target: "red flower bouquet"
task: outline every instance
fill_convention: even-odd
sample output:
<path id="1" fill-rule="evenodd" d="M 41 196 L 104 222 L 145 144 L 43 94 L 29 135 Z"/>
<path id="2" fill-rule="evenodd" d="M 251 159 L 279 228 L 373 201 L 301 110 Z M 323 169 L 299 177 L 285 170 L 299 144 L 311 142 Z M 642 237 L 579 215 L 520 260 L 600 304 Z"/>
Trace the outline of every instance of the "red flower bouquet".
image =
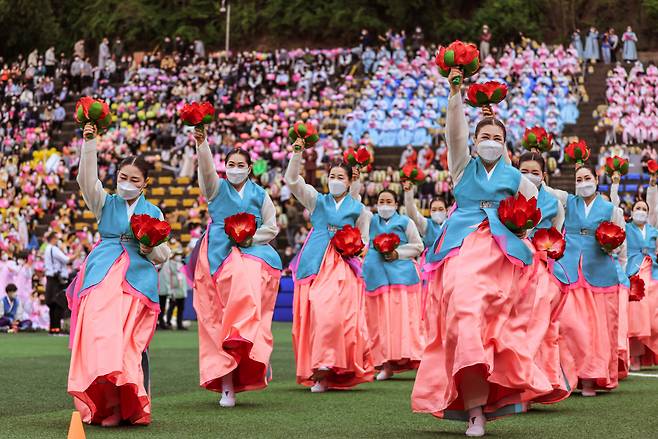
<path id="1" fill-rule="evenodd" d="M 654 160 L 649 160 L 647 163 L 647 167 L 648 171 L 650 174 L 654 174 L 658 173 L 658 163 Z"/>
<path id="2" fill-rule="evenodd" d="M 435 58 L 435 62 L 439 69 L 440 74 L 448 78 L 451 68 L 459 68 L 463 73 L 467 77 L 471 76 L 478 71 L 480 67 L 479 56 L 479 51 L 475 45 L 471 43 L 465 43 L 458 40 L 452 43 L 447 47 L 441 46 Z M 455 86 L 461 82 L 461 78 L 454 78 Z"/>
<path id="3" fill-rule="evenodd" d="M 190 104 L 185 104 L 179 113 L 179 116 L 185 125 L 192 126 L 197 126 L 211 123 L 214 117 L 215 110 L 212 104 L 208 102 L 199 103 L 193 102 Z"/>
<path id="4" fill-rule="evenodd" d="M 548 257 L 555 260 L 562 258 L 566 246 L 566 242 L 563 236 L 554 226 L 548 229 L 540 229 L 536 231 L 532 239 L 533 244 L 538 251 L 545 251 Z"/>
<path id="5" fill-rule="evenodd" d="M 533 228 L 538 224 L 541 219 L 541 211 L 537 206 L 537 199 L 534 197 L 528 200 L 521 193 L 516 196 L 511 196 L 502 201 L 498 208 L 498 215 L 501 222 L 512 232 L 517 233 Z"/>
<path id="6" fill-rule="evenodd" d="M 418 184 L 422 183 L 425 177 L 423 171 L 415 165 L 411 164 L 407 164 L 399 172 L 401 182 L 409 181 L 413 183 Z"/>
<path id="7" fill-rule="evenodd" d="M 578 142 L 573 142 L 567 145 L 565 149 L 565 154 L 567 161 L 571 162 L 580 163 L 584 163 L 588 159 L 590 155 L 590 151 L 585 141 L 580 139 Z"/>
<path id="8" fill-rule="evenodd" d="M 86 123 L 91 123 L 95 124 L 100 135 L 111 125 L 112 117 L 108 104 L 101 100 L 94 99 L 90 97 L 81 97 L 76 104 L 74 120 L 83 127 Z"/>
<path id="9" fill-rule="evenodd" d="M 536 127 L 526 129 L 522 141 L 522 145 L 528 150 L 536 149 L 542 152 L 547 152 L 551 150 L 553 146 L 552 142 L 553 140 L 552 135 L 548 134 L 544 128 L 536 126 Z"/>
<path id="10" fill-rule="evenodd" d="M 485 83 L 472 84 L 468 87 L 466 102 L 473 107 L 482 107 L 497 104 L 504 100 L 507 94 L 508 90 L 507 86 L 500 82 L 494 81 L 490 81 Z"/>
<path id="11" fill-rule="evenodd" d="M 364 246 L 359 228 L 346 225 L 343 228 L 337 231 L 331 241 L 334 247 L 339 254 L 344 257 L 352 257 L 357 255 L 360 253 Z"/>
<path id="12" fill-rule="evenodd" d="M 138 214 L 132 216 L 130 222 L 132 232 L 135 238 L 142 244 L 151 247 L 155 247 L 167 241 L 171 232 L 171 227 L 166 221 L 162 221 L 146 214 Z"/>
<path id="13" fill-rule="evenodd" d="M 608 175 L 612 176 L 615 172 L 619 172 L 622 176 L 627 174 L 629 169 L 629 164 L 627 160 L 621 157 L 616 156 L 606 158 L 605 170 Z"/>
<path id="14" fill-rule="evenodd" d="M 289 129 L 288 133 L 289 139 L 293 142 L 297 140 L 300 136 L 304 141 L 305 147 L 311 147 L 315 145 L 319 140 L 319 136 L 316 129 L 310 122 L 305 122 L 298 121 Z"/>
<path id="15" fill-rule="evenodd" d="M 396 250 L 400 243 L 400 239 L 397 234 L 393 233 L 383 233 L 376 236 L 373 241 L 373 245 L 377 251 L 383 254 L 389 254 Z"/>
<path id="16" fill-rule="evenodd" d="M 225 218 L 224 223 L 224 230 L 231 240 L 237 244 L 241 244 L 254 236 L 257 228 L 255 215 L 243 212 Z"/>
<path id="17" fill-rule="evenodd" d="M 357 166 L 361 168 L 368 167 L 372 161 L 372 157 L 369 151 L 364 146 L 355 151 L 354 148 L 349 148 L 344 152 L 343 157 L 345 163 L 351 166 Z"/>
<path id="18" fill-rule="evenodd" d="M 595 234 L 596 240 L 605 251 L 609 253 L 616 249 L 623 243 L 626 237 L 625 230 L 613 223 L 608 221 L 603 221 L 597 228 Z"/>
<path id="19" fill-rule="evenodd" d="M 645 282 L 641 279 L 639 275 L 635 274 L 629 278 L 630 284 L 629 301 L 633 302 L 636 301 L 640 301 L 644 298 L 645 294 Z"/>

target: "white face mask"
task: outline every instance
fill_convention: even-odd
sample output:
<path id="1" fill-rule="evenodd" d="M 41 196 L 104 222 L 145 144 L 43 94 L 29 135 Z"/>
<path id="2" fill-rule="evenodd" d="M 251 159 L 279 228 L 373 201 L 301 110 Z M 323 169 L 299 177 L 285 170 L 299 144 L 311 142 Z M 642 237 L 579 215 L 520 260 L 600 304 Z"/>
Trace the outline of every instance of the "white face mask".
<path id="1" fill-rule="evenodd" d="M 385 205 L 377 205 L 377 209 L 379 216 L 383 218 L 384 219 L 388 219 L 392 217 L 396 211 L 396 210 L 395 206 Z"/>
<path id="2" fill-rule="evenodd" d="M 523 176 L 525 177 L 532 183 L 537 187 L 538 187 L 542 184 L 543 180 L 542 176 L 529 173 L 524 173 Z"/>
<path id="3" fill-rule="evenodd" d="M 132 200 L 140 196 L 142 189 L 135 186 L 131 183 L 126 181 L 120 181 L 117 186 L 117 195 L 125 200 Z"/>
<path id="4" fill-rule="evenodd" d="M 335 179 L 330 179 L 328 183 L 329 188 L 329 192 L 334 196 L 338 196 L 342 195 L 346 192 L 347 188 L 347 185 L 343 182 L 339 180 Z"/>
<path id="5" fill-rule="evenodd" d="M 633 221 L 638 224 L 645 224 L 647 220 L 648 215 L 646 211 L 635 210 L 637 211 L 633 211 L 632 216 Z"/>
<path id="6" fill-rule="evenodd" d="M 248 177 L 249 173 L 249 168 L 227 168 L 226 171 L 227 178 L 230 183 L 236 185 L 240 184 Z"/>
<path id="7" fill-rule="evenodd" d="M 477 151 L 478 155 L 483 161 L 491 163 L 496 161 L 502 156 L 503 150 L 503 145 L 499 142 L 492 140 L 484 140 L 477 144 Z"/>
<path id="8" fill-rule="evenodd" d="M 435 212 L 431 212 L 431 220 L 440 225 L 446 220 L 447 215 L 445 211 L 433 211 Z"/>
<path id="9" fill-rule="evenodd" d="M 576 195 L 583 197 L 589 197 L 593 195 L 596 191 L 596 183 L 592 181 L 585 181 L 587 182 L 576 183 Z"/>

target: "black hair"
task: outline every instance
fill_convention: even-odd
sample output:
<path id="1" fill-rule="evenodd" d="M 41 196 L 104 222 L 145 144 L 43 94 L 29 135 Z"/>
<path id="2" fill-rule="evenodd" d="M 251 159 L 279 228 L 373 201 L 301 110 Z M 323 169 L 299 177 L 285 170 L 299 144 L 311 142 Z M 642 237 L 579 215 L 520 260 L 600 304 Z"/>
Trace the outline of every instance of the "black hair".
<path id="1" fill-rule="evenodd" d="M 441 202 L 444 206 L 444 207 L 447 211 L 448 205 L 448 203 L 442 198 L 434 198 L 430 200 L 429 205 L 430 211 L 432 207 L 432 205 L 436 202 Z"/>
<path id="2" fill-rule="evenodd" d="M 540 164 L 540 165 L 542 172 L 546 172 L 546 168 L 545 161 L 543 157 L 540 153 L 536 152 L 527 152 L 523 154 L 522 154 L 519 160 L 519 168 L 522 163 L 530 161 L 534 161 Z"/>
<path id="3" fill-rule="evenodd" d="M 379 198 L 383 193 L 387 193 L 393 196 L 393 198 L 396 204 L 398 204 L 398 197 L 396 193 L 389 189 L 384 189 L 380 191 L 377 196 L 377 200 L 379 200 Z"/>
<path id="4" fill-rule="evenodd" d="M 5 289 L 6 293 L 16 292 L 17 291 L 17 287 L 15 284 L 11 283 L 10 283 L 8 284 L 7 284 Z"/>
<path id="5" fill-rule="evenodd" d="M 597 177 L 597 174 L 593 167 L 589 165 L 585 164 L 583 164 L 578 168 L 576 170 L 576 174 L 580 169 L 584 168 L 588 170 L 596 180 Z"/>
<path id="6" fill-rule="evenodd" d="M 150 170 L 150 164 L 145 160 L 143 156 L 130 156 L 121 161 L 118 168 L 119 171 L 126 166 L 133 166 L 137 167 L 145 180 L 148 178 L 149 168 Z"/>
<path id="7" fill-rule="evenodd" d="M 252 166 L 252 160 L 250 154 L 246 151 L 240 148 L 235 148 L 227 154 L 225 160 L 225 164 L 227 164 L 229 160 L 232 156 L 237 154 L 242 156 L 245 160 L 246 161 L 248 166 Z"/>
<path id="8" fill-rule="evenodd" d="M 334 161 L 330 166 L 330 170 L 336 168 L 342 168 L 346 173 L 349 181 L 350 180 L 351 181 L 353 177 L 353 170 L 351 169 L 353 168 L 341 161 Z"/>
<path id="9" fill-rule="evenodd" d="M 489 125 L 497 126 L 501 128 L 503 132 L 503 137 L 506 141 L 506 129 L 502 121 L 494 117 L 486 117 L 481 120 L 478 123 L 475 130 L 475 138 L 482 128 Z"/>

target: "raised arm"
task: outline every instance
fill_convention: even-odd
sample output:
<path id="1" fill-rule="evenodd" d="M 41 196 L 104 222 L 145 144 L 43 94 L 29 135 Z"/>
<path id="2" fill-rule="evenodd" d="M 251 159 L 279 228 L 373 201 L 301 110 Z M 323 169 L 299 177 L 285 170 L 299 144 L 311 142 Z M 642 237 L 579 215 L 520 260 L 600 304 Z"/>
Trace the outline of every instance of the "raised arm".
<path id="1" fill-rule="evenodd" d="M 423 242 L 414 222 L 413 221 L 409 221 L 406 228 L 406 234 L 408 239 L 408 243 L 401 245 L 397 248 L 397 252 L 400 259 L 413 259 L 419 256 L 422 252 L 424 248 Z"/>
<path id="2" fill-rule="evenodd" d="M 356 222 L 356 226 L 360 229 L 362 240 L 367 246 L 370 240 L 370 236 L 369 232 L 370 224 L 373 215 L 366 206 L 363 206 L 361 213 Z"/>
<path id="3" fill-rule="evenodd" d="M 265 197 L 261 209 L 262 224 L 257 230 L 253 238 L 253 243 L 256 245 L 266 244 L 273 240 L 277 235 L 279 231 L 276 221 L 276 209 L 269 195 L 265 193 Z"/>
<path id="4" fill-rule="evenodd" d="M 421 236 L 425 236 L 427 229 L 428 221 L 425 217 L 421 215 L 416 206 L 412 187 L 407 190 L 405 187 L 404 196 L 404 204 L 406 211 L 407 216 L 412 220 Z M 407 184 L 411 183 L 404 183 Z"/>
<path id="5" fill-rule="evenodd" d="M 626 224 L 623 212 L 621 208 L 615 207 L 613 210 L 611 217 L 611 221 L 618 226 L 625 230 Z M 624 271 L 626 270 L 627 256 L 627 240 L 625 239 L 621 246 L 614 251 L 618 254 L 618 259 L 621 266 Z"/>
<path id="6" fill-rule="evenodd" d="M 565 210 L 561 202 L 558 201 L 557 206 L 557 212 L 555 216 L 552 221 L 553 227 L 554 227 L 559 231 L 561 232 L 564 224 L 565 218 Z"/>
<path id="7" fill-rule="evenodd" d="M 102 183 L 98 177 L 97 152 L 96 127 L 92 124 L 87 124 L 84 129 L 85 140 L 89 136 L 93 135 L 94 137 L 84 142 L 81 152 L 77 181 L 81 191 L 84 200 L 88 208 L 95 216 L 98 221 L 100 221 L 102 211 L 107 195 Z"/>
<path id="8" fill-rule="evenodd" d="M 300 174 L 302 154 L 298 151 L 293 153 L 284 177 L 285 182 L 289 187 L 291 192 L 302 205 L 311 212 L 314 210 L 318 194 L 317 190 L 313 186 L 306 184 Z"/>
<path id="9" fill-rule="evenodd" d="M 199 185 L 202 194 L 209 202 L 215 198 L 219 192 L 220 182 L 215 166 L 210 148 L 206 138 L 205 129 L 198 126 L 195 130 L 194 135 L 197 147 L 198 159 L 198 165 Z"/>
<path id="10" fill-rule="evenodd" d="M 616 207 L 620 207 L 619 189 L 619 185 L 621 176 L 618 172 L 614 172 L 612 176 L 612 183 L 610 189 L 610 199 L 612 204 Z"/>
<path id="11" fill-rule="evenodd" d="M 545 190 L 556 198 L 557 198 L 559 203 L 563 206 L 564 209 L 566 209 L 569 193 L 565 191 L 553 188 L 544 183 L 542 183 L 544 190 Z"/>
<path id="12" fill-rule="evenodd" d="M 460 87 L 452 84 L 452 78 L 462 74 L 458 69 L 452 69 L 449 79 L 451 86 L 451 90 L 448 104 L 446 120 L 446 139 L 448 151 L 448 165 L 450 174 L 456 186 L 470 160 L 470 153 L 467 142 L 469 133 L 466 117 L 464 112 Z"/>
<path id="13" fill-rule="evenodd" d="M 646 197 L 646 201 L 648 206 L 649 211 L 648 218 L 649 224 L 655 227 L 658 227 L 658 187 L 656 184 L 656 177 L 651 175 L 649 186 L 647 189 Z"/>

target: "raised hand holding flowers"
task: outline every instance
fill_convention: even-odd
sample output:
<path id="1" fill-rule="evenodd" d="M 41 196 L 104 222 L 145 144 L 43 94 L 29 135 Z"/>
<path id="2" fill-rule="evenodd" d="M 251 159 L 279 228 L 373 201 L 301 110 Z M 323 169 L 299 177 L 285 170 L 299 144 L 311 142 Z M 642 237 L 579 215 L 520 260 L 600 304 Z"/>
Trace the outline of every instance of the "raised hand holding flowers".
<path id="1" fill-rule="evenodd" d="M 463 76 L 469 77 L 476 73 L 480 68 L 479 57 L 479 51 L 475 45 L 471 43 L 466 43 L 456 40 L 446 47 L 441 46 L 435 57 L 435 62 L 439 69 L 440 74 L 445 77 L 449 77 L 451 68 L 457 68 L 461 71 Z M 461 84 L 462 80 L 462 76 L 455 76 L 451 79 L 451 83 L 456 86 Z"/>
<path id="2" fill-rule="evenodd" d="M 319 136 L 315 128 L 312 123 L 298 121 L 289 129 L 288 134 L 289 138 L 292 142 L 297 152 L 306 147 L 312 147 L 318 142 Z"/>
<path id="3" fill-rule="evenodd" d="M 581 139 L 576 142 L 569 143 L 565 149 L 565 156 L 568 162 L 572 162 L 578 164 L 584 164 L 585 161 L 587 161 L 590 155 L 590 151 L 585 141 Z"/>
<path id="4" fill-rule="evenodd" d="M 212 104 L 208 102 L 199 103 L 193 102 L 190 104 L 185 104 L 179 113 L 179 116 L 185 125 L 198 127 L 197 126 L 211 123 L 214 117 L 215 110 Z"/>
<path id="5" fill-rule="evenodd" d="M 544 128 L 537 126 L 526 129 L 522 141 L 522 145 L 529 151 L 535 149 L 541 152 L 549 152 L 553 146 L 552 140 L 553 141 L 552 135 L 548 134 Z"/>
<path id="6" fill-rule="evenodd" d="M 76 104 L 74 120 L 83 128 L 90 123 L 96 127 L 97 133 L 103 134 L 112 123 L 112 116 L 108 105 L 106 102 L 86 96 L 79 99 Z M 86 137 L 92 133 L 88 132 L 84 135 L 86 139 L 90 139 L 93 137 Z"/>

